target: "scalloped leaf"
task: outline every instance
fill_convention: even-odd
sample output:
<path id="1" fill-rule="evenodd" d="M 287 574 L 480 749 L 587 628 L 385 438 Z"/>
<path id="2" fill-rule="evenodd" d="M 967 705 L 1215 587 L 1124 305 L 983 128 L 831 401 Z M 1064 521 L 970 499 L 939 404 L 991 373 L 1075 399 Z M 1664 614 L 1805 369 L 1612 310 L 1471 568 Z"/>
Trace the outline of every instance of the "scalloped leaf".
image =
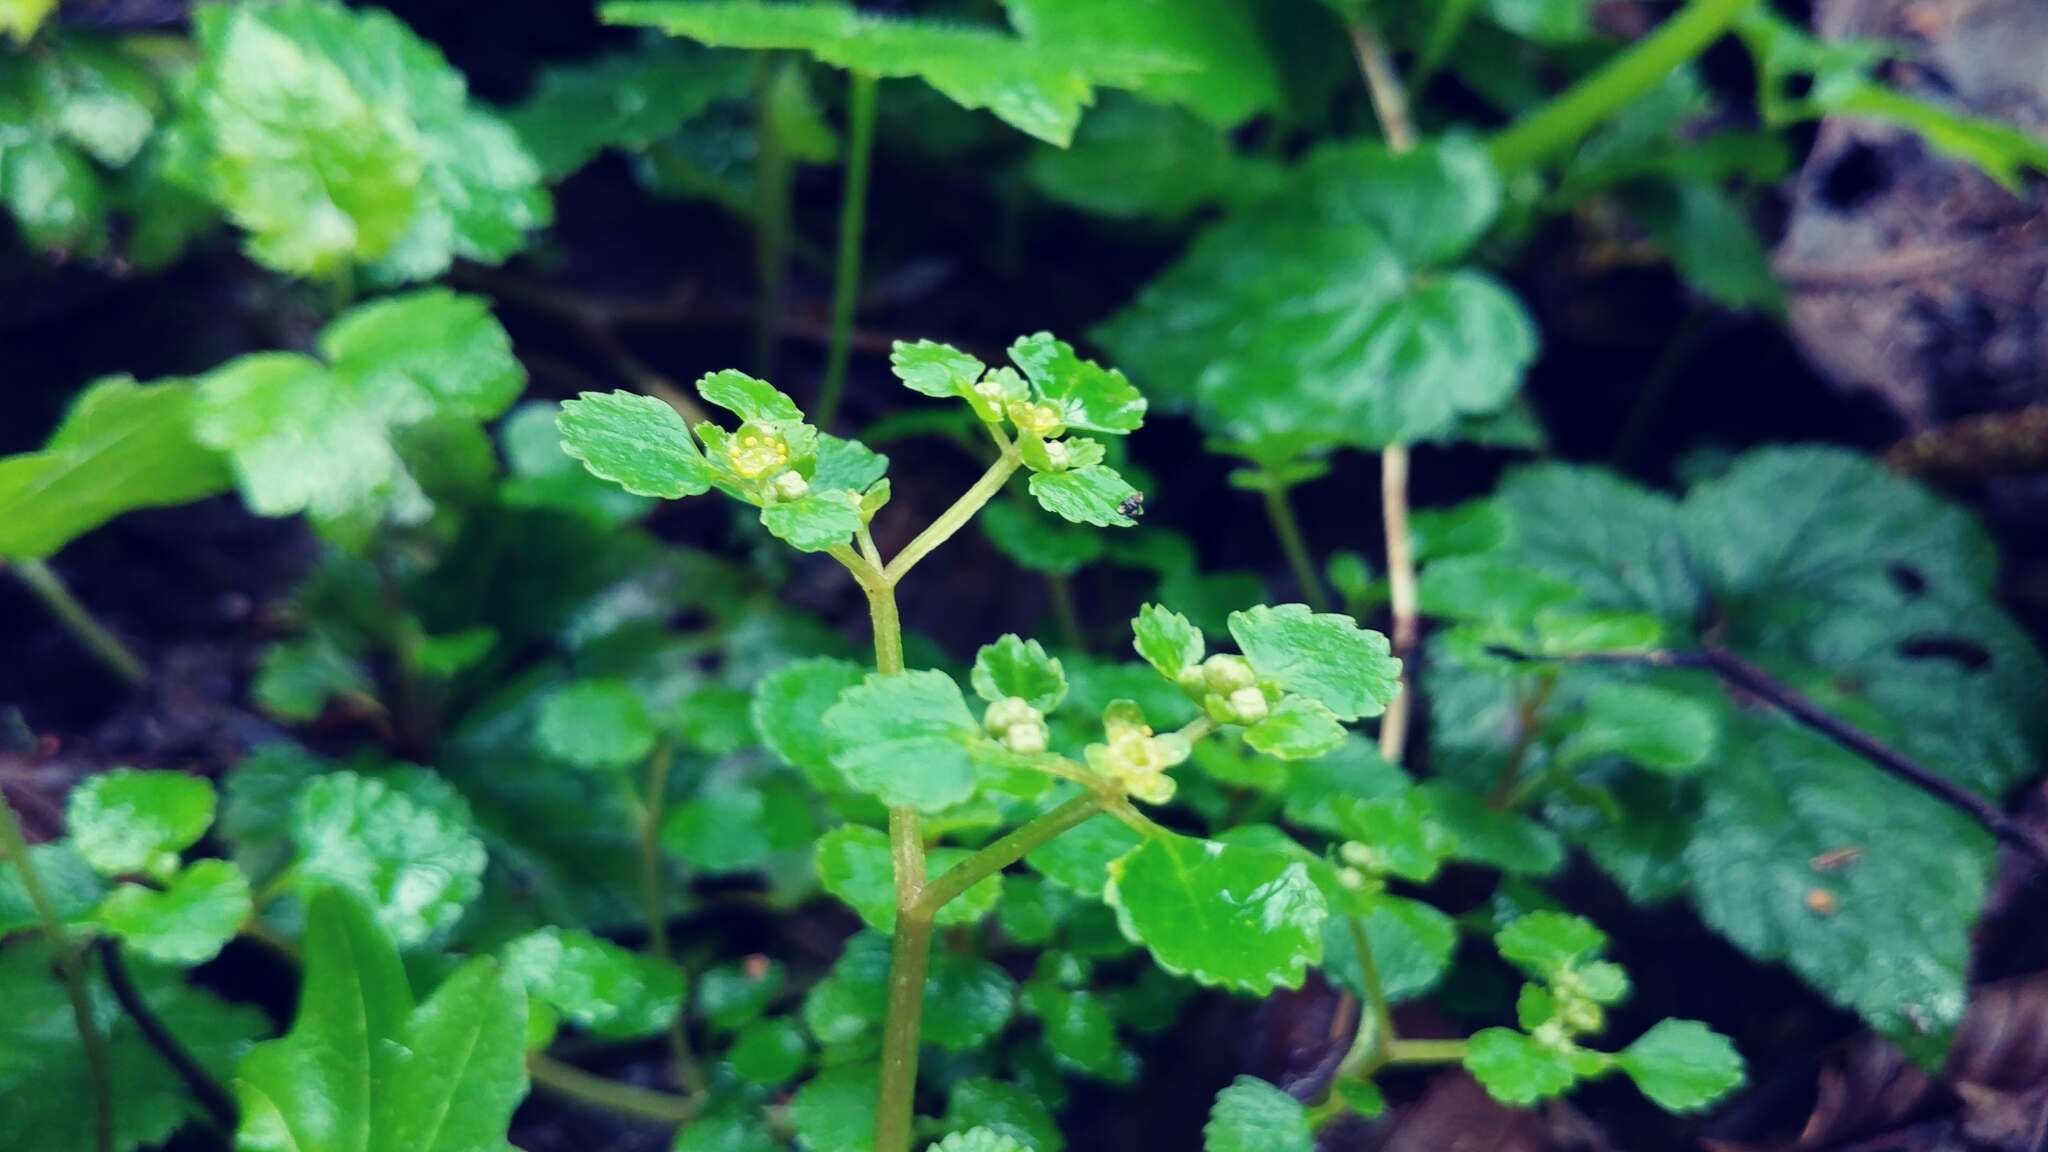
<path id="1" fill-rule="evenodd" d="M 1106 896 L 1126 937 L 1145 945 L 1163 968 L 1205 984 L 1257 995 L 1265 995 L 1277 987 L 1299 987 L 1308 967 L 1322 959 L 1322 924 L 1329 910 L 1303 865 L 1282 855 L 1171 834 L 1146 839 L 1136 850 L 1112 863 Z"/>

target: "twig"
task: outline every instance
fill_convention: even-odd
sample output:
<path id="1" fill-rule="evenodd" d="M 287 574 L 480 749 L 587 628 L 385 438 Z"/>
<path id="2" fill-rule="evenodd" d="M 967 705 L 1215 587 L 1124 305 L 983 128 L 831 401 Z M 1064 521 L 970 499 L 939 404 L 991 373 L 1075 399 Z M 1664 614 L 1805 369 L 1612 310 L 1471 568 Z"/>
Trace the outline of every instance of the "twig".
<path id="1" fill-rule="evenodd" d="M 1996 836 L 2048 865 L 2048 837 L 2004 812 L 2000 808 L 1824 710 L 1810 698 L 1758 666 L 1727 649 L 1709 645 L 1693 651 L 1656 651 L 1586 654 L 1556 659 L 1579 664 L 1703 669 L 1778 709 L 1804 726 L 1824 736 L 1891 775 L 1976 820 Z M 1527 660 L 1552 659 L 1509 652 L 1511 658 Z"/>
<path id="2" fill-rule="evenodd" d="M 232 1095 L 177 1038 L 142 998 L 120 957 L 118 943 L 112 939 L 101 939 L 98 950 L 103 973 L 116 1000 L 130 1017 L 145 1040 L 172 1068 L 218 1129 L 224 1132 L 234 1132 L 238 1113 Z"/>
<path id="3" fill-rule="evenodd" d="M 148 667 L 112 633 L 100 623 L 46 564 L 38 560 L 18 560 L 11 565 L 17 577 L 45 606 L 64 628 L 110 671 L 130 685 L 141 686 L 148 681 Z"/>

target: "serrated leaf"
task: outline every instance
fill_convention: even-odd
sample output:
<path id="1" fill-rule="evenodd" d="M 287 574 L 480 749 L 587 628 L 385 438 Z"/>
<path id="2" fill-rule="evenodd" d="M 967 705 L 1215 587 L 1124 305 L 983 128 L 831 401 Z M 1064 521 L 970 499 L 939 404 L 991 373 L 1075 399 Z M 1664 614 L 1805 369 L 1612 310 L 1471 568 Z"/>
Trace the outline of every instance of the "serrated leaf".
<path id="1" fill-rule="evenodd" d="M 1515 1107 L 1525 1107 L 1566 1093 L 1578 1078 L 1566 1056 L 1521 1033 L 1503 1028 L 1488 1028 L 1471 1036 L 1463 1065 L 1495 1099 Z"/>
<path id="2" fill-rule="evenodd" d="M 1046 1106 L 1036 1095 L 1020 1087 L 990 1079 L 968 1079 L 952 1084 L 943 1125 L 956 1131 L 979 1128 L 1009 1136 L 1033 1152 L 1064 1152 L 1064 1140 Z"/>
<path id="3" fill-rule="evenodd" d="M 788 1083 L 803 1071 L 808 1062 L 809 1047 L 799 1026 L 793 1020 L 778 1018 L 755 1023 L 742 1030 L 726 1054 L 726 1062 L 740 1079 L 750 1084 L 773 1086 Z"/>
<path id="4" fill-rule="evenodd" d="M 1265 1081 L 1241 1075 L 1217 1095 L 1203 1130 L 1203 1152 L 1314 1152 L 1315 1136 L 1304 1106 L 1292 1096 Z"/>
<path id="5" fill-rule="evenodd" d="M 797 500 L 771 504 L 763 508 L 760 514 L 761 523 L 776 537 L 803 552 L 824 552 L 847 543 L 865 522 L 857 501 L 848 499 L 843 491 L 814 492 Z"/>
<path id="6" fill-rule="evenodd" d="M 1346 739 L 1346 731 L 1327 707 L 1305 696 L 1287 696 L 1273 707 L 1265 719 L 1245 729 L 1244 738 L 1247 745 L 1264 754 L 1284 760 L 1314 759 L 1326 755 L 1342 746 Z"/>
<path id="7" fill-rule="evenodd" d="M 965 108 L 986 110 L 1021 131 L 1053 144 L 1066 144 L 1097 83 L 1126 83 L 1167 63 L 1150 57 L 1070 45 L 1042 46 L 988 28 L 869 14 L 830 3 L 671 2 L 643 0 L 605 4 L 600 13 L 607 23 L 652 26 L 717 47 L 803 51 L 832 66 L 876 78 L 909 77 L 920 79 Z"/>
<path id="8" fill-rule="evenodd" d="M 225 490 L 232 481 L 219 455 L 196 440 L 191 426 L 195 387 L 179 381 L 140 386 L 124 376 L 97 381 L 82 392 L 42 450 L 0 458 L 0 558 L 37 561 L 55 554 L 73 540 L 129 510 L 184 504 Z"/>
<path id="9" fill-rule="evenodd" d="M 1321 927 L 1328 908 L 1301 865 L 1277 855 L 1169 834 L 1148 839 L 1136 850 L 1112 864 L 1105 899 L 1116 911 L 1124 935 L 1147 946 L 1162 967 L 1205 984 L 1256 994 L 1269 993 L 1275 986 L 1298 987 L 1309 965 L 1321 959 Z"/>
<path id="10" fill-rule="evenodd" d="M 765 744 L 787 763 L 802 770 L 813 783 L 834 788 L 844 787 L 831 763 L 823 718 L 844 692 L 860 684 L 866 675 L 860 666 L 850 661 L 822 657 L 789 663 L 763 677 L 756 686 L 751 712 L 755 727 Z"/>
<path id="11" fill-rule="evenodd" d="M 1583 962 L 1597 958 L 1606 946 L 1607 936 L 1585 918 L 1556 912 L 1538 911 L 1516 918 L 1497 935 L 1496 944 L 1503 957 L 1532 976 L 1542 980 L 1553 981 Z"/>
<path id="12" fill-rule="evenodd" d="M 335 885 L 373 908 L 382 927 L 405 948 L 424 943 L 450 931 L 480 890 L 486 853 L 473 828 L 467 804 L 442 781 L 424 772 L 390 782 L 343 771 L 316 778 L 300 791 L 292 812 L 292 837 L 298 851 L 295 873 L 302 883 Z"/>
<path id="13" fill-rule="evenodd" d="M 890 361 L 893 373 L 910 389 L 924 395 L 939 399 L 958 398 L 975 405 L 978 414 L 984 411 L 984 402 L 979 402 L 973 389 L 987 368 L 981 360 L 949 345 L 921 339 L 915 343 L 899 341 L 893 345 Z"/>
<path id="14" fill-rule="evenodd" d="M 1616 1063 L 1652 1101 L 1667 1112 L 1680 1113 L 1702 1110 L 1741 1085 L 1745 1077 L 1744 1062 L 1729 1040 L 1696 1021 L 1667 1019 L 1660 1021 L 1616 1056 Z"/>
<path id="15" fill-rule="evenodd" d="M 1053 882 L 1068 890 L 1095 900 L 1103 899 L 1111 863 L 1127 855 L 1142 843 L 1139 834 L 1111 816 L 1104 814 L 1092 818 L 1070 831 L 1027 854 L 1026 863 Z"/>
<path id="16" fill-rule="evenodd" d="M 521 985 L 530 996 L 572 1022 L 605 1038 L 629 1039 L 658 1035 L 672 1022 L 683 1004 L 684 984 L 681 972 L 674 966 L 578 930 L 546 927 L 509 942 L 498 951 L 504 973 Z"/>
<path id="17" fill-rule="evenodd" d="M 1305 605 L 1293 604 L 1276 607 L 1261 606 L 1230 615 L 1229 628 L 1242 653 L 1260 676 L 1322 704 L 1340 719 L 1349 722 L 1381 714 L 1400 689 L 1400 661 L 1391 657 L 1389 641 L 1379 633 L 1360 628 L 1349 616 L 1315 612 Z"/>
<path id="18" fill-rule="evenodd" d="M 612 524 L 630 522 L 643 516 L 651 509 L 650 499 L 635 495 L 593 474 L 580 459 L 568 454 L 557 418 L 562 408 L 557 404 L 534 400 L 516 407 L 499 426 L 500 449 L 509 474 L 499 488 L 500 499 L 511 507 L 559 509 Z"/>
<path id="19" fill-rule="evenodd" d="M 349 378 L 391 423 L 408 424 L 434 416 L 451 416 L 473 421 L 489 420 L 508 410 L 524 388 L 526 373 L 513 353 L 509 336 L 492 315 L 485 299 L 432 289 L 374 301 L 349 310 L 321 331 L 320 351 L 333 370 Z"/>
<path id="20" fill-rule="evenodd" d="M 1138 654 L 1163 676 L 1173 679 L 1185 668 L 1199 664 L 1205 656 L 1205 640 L 1200 630 L 1184 616 L 1158 604 L 1145 604 L 1133 622 L 1134 646 Z"/>
<path id="21" fill-rule="evenodd" d="M 574 681 L 548 695 L 541 703 L 534 732 L 540 745 L 548 754 L 584 768 L 620 770 L 644 761 L 653 752 L 657 739 L 654 724 L 643 698 L 630 684 L 620 680 L 597 679 Z"/>
<path id="22" fill-rule="evenodd" d="M 817 843 L 817 868 L 824 888 L 854 909 L 869 926 L 884 932 L 894 930 L 897 897 L 889 841 L 885 832 L 859 825 L 843 825 L 826 832 Z M 944 926 L 975 923 L 994 910 L 1001 897 L 1002 879 L 998 873 L 976 884 L 936 913 L 935 923 Z M 937 877 L 970 854 L 958 848 L 936 848 L 927 853 L 927 872 Z"/>
<path id="23" fill-rule="evenodd" d="M 1105 556 L 1108 546 L 1101 535 L 1084 526 L 1072 524 L 1044 513 L 1030 501 L 1014 499 L 992 501 L 975 521 L 989 542 L 1003 555 L 1026 570 L 1058 575 L 1072 575 Z"/>
<path id="24" fill-rule="evenodd" d="M 1029 1148 L 1012 1137 L 986 1128 L 977 1128 L 966 1131 L 950 1133 L 932 1146 L 934 1152 L 1032 1152 Z"/>
<path id="25" fill-rule="evenodd" d="M 237 934 L 250 917 L 254 906 L 248 880 L 234 864 L 219 860 L 201 860 L 185 868 L 161 891 L 135 884 L 123 885 L 110 894 L 94 912 L 94 922 L 137 954 L 162 963 L 189 966 L 209 961 Z"/>
<path id="26" fill-rule="evenodd" d="M 88 1066 L 69 998 L 59 978 L 47 943 L 19 940 L 0 950 L 0 1076 L 0 1147 L 61 1152 L 94 1147 L 95 1106 L 90 1092 Z M 203 1122 L 206 1116 L 185 1083 L 120 1006 L 102 979 L 90 975 L 90 1016 L 103 1037 L 114 1100 L 114 1147 L 120 1152 L 161 1145 L 188 1122 Z M 251 1043 L 269 1029 L 260 1010 L 220 1000 L 208 991 L 186 984 L 177 970 L 131 961 L 128 972 L 142 1001 L 202 1068 L 225 1081 Z"/>
<path id="27" fill-rule="evenodd" d="M 66 804 L 66 821 L 72 842 L 84 858 L 104 876 L 161 871 L 167 857 L 173 866 L 177 855 L 197 842 L 214 820 L 216 794 L 209 780 L 177 772 L 119 768 L 89 778 L 74 789 Z"/>
<path id="28" fill-rule="evenodd" d="M 1041 713 L 1051 713 L 1064 701 L 1067 689 L 1064 671 L 1059 660 L 1048 655 L 1036 640 L 1025 640 L 1013 634 L 1006 634 L 995 642 L 979 649 L 970 679 L 978 697 L 992 704 L 1011 697 L 1023 699 Z"/>
<path id="29" fill-rule="evenodd" d="M 1143 498 L 1117 471 L 1097 463 L 1062 472 L 1033 472 L 1029 481 L 1028 489 L 1042 507 L 1070 522 L 1105 527 L 1131 527 L 1137 522 L 1124 511 Z"/>
<path id="30" fill-rule="evenodd" d="M 1005 970 L 993 962 L 943 951 L 932 958 L 926 993 L 921 1040 L 951 1051 L 972 1051 L 986 1045 L 1004 1030 L 1016 1010 L 1017 984 Z"/>
<path id="31" fill-rule="evenodd" d="M 1024 989 L 1023 1002 L 1028 1012 L 1039 1020 L 1044 1033 L 1044 1042 L 1060 1068 L 1112 1083 L 1127 1083 L 1136 1076 L 1136 1058 L 1118 1039 L 1115 1020 L 1105 999 L 1086 987 L 1070 987 L 1086 970 L 1076 958 L 1048 952 L 1041 961 L 1037 972 Z M 1072 965 L 1071 974 L 1061 970 Z"/>
<path id="32" fill-rule="evenodd" d="M 1043 332 L 1018 338 L 1007 352 L 1030 381 L 1035 399 L 1054 405 L 1067 428 L 1125 435 L 1142 427 L 1147 405 L 1143 397 L 1117 369 L 1106 369 L 1077 355 L 1071 346 Z"/>
<path id="33" fill-rule="evenodd" d="M 858 441 L 822 433 L 818 435 L 816 469 L 811 478 L 812 491 L 846 491 L 858 494 L 866 491 L 884 478 L 888 465 L 888 458 Z"/>
<path id="34" fill-rule="evenodd" d="M 1239 0 L 1186 0 L 1174 3 L 1143 0 L 1107 7 L 1082 0 L 1004 0 L 1011 19 L 1025 37 L 1054 46 L 1087 45 L 1135 51 L 1157 51 L 1171 56 L 1182 67 L 1140 79 L 1133 90 L 1154 101 L 1184 104 L 1214 125 L 1229 128 L 1262 111 L 1276 110 L 1284 98 L 1280 67 L 1253 8 Z"/>
<path id="35" fill-rule="evenodd" d="M 975 791 L 976 774 L 967 743 L 981 732 L 957 684 L 943 672 L 924 669 L 895 676 L 869 675 L 862 684 L 845 691 L 823 718 L 831 762 L 851 786 L 888 804 L 935 812 L 968 799 Z"/>
<path id="36" fill-rule="evenodd" d="M 1433 990 L 1449 969 L 1458 941 L 1458 926 L 1449 916 L 1426 903 L 1383 894 L 1370 899 L 1368 910 L 1360 919 L 1374 959 L 1381 994 L 1394 1003 L 1416 998 Z M 1324 971 L 1333 980 L 1361 996 L 1369 995 L 1364 970 L 1346 917 L 1334 915 L 1324 925 Z"/>
<path id="37" fill-rule="evenodd" d="M 788 1104 L 788 1116 L 800 1146 L 807 1152 L 870 1152 L 873 1146 L 878 1073 L 872 1064 L 855 1063 L 827 1069 L 800 1088 Z"/>
<path id="38" fill-rule="evenodd" d="M 607 394 L 589 393 L 563 403 L 559 423 L 564 451 L 582 461 L 590 472 L 636 495 L 672 499 L 704 493 L 711 488 L 711 471 L 679 414 L 665 402 L 639 394 L 620 391 Z"/>

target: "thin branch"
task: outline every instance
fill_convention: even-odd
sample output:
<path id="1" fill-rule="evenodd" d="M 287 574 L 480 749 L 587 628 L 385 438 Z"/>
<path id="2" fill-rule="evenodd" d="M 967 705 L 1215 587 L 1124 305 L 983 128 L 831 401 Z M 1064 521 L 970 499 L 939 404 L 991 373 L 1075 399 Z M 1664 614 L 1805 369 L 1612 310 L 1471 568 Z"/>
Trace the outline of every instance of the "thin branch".
<path id="1" fill-rule="evenodd" d="M 2048 837 L 2012 817 L 1991 802 L 1962 787 L 1830 713 L 1795 688 L 1730 650 L 1710 645 L 1691 651 L 1656 651 L 1588 654 L 1559 658 L 1564 663 L 1702 669 L 1783 712 L 1802 725 L 1826 737 L 1899 780 L 1968 815 L 2001 839 L 2048 865 Z M 1511 658 L 1527 660 L 1551 659 L 1509 652 Z"/>
<path id="2" fill-rule="evenodd" d="M 111 939 L 101 939 L 98 952 L 104 975 L 115 999 L 132 1020 L 145 1040 L 171 1067 L 217 1129 L 231 1133 L 236 1129 L 238 1111 L 231 1093 L 178 1039 L 143 999 L 121 960 L 117 942 Z"/>
<path id="3" fill-rule="evenodd" d="M 92 614 L 70 591 L 61 579 L 42 561 L 24 559 L 12 564 L 16 576 L 45 606 L 54 618 L 106 668 L 128 684 L 139 687 L 149 681 L 148 667 Z"/>
<path id="4" fill-rule="evenodd" d="M 704 1106 L 704 1097 L 684 1097 L 611 1080 L 588 1072 L 539 1053 L 528 1056 L 528 1068 L 535 1086 L 544 1092 L 599 1110 L 651 1123 L 675 1126 L 686 1124 L 695 1119 Z"/>

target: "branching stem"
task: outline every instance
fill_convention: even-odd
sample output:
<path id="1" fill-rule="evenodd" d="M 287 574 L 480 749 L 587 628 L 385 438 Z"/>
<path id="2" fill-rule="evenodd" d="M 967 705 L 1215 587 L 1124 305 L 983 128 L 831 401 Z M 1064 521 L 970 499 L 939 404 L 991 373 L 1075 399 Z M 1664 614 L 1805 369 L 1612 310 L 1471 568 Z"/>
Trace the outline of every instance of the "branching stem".
<path id="1" fill-rule="evenodd" d="M 851 341 L 860 288 L 863 239 L 874 141 L 878 90 L 876 77 L 856 72 L 850 74 L 849 107 L 849 138 L 836 271 L 832 334 L 825 376 L 813 417 L 818 428 L 832 430 L 843 396 L 851 352 Z"/>
<path id="2" fill-rule="evenodd" d="M 1030 852 L 1085 822 L 1103 810 L 1103 798 L 1091 792 L 1068 800 L 975 852 L 926 886 L 917 903 L 928 914 L 935 916 L 940 909 L 976 884 L 1021 859 Z"/>
<path id="3" fill-rule="evenodd" d="M 890 585 L 898 584 L 918 562 L 948 540 L 970 521 L 1003 487 L 1021 464 L 1021 458 L 1013 448 L 1006 448 L 976 483 L 930 525 L 890 560 L 883 574 Z"/>

